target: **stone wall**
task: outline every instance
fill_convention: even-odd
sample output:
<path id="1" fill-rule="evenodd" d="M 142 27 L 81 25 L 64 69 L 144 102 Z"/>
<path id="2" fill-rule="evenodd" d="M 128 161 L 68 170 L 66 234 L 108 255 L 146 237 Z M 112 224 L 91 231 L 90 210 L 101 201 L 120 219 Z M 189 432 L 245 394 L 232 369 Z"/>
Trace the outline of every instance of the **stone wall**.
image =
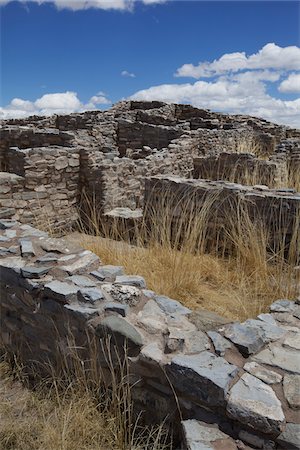
<path id="1" fill-rule="evenodd" d="M 8 216 L 26 223 L 37 223 L 41 226 L 59 228 L 67 226 L 71 227 L 76 221 L 78 217 L 77 208 L 79 194 L 78 190 L 79 182 L 79 149 L 52 146 L 46 147 L 25 149 L 11 148 L 6 152 L 6 161 L 8 173 L 19 175 L 19 179 L 13 175 L 9 178 L 12 184 L 11 188 L 0 201 L 0 213 L 4 218 L 6 207 L 14 208 L 15 214 Z M 2 180 L 6 175 L 2 173 Z M 14 180 L 18 180 L 17 186 Z"/>
<path id="2" fill-rule="evenodd" d="M 286 158 L 274 160 L 264 160 L 257 158 L 252 154 L 246 153 L 228 153 L 224 152 L 217 155 L 207 156 L 194 159 L 194 165 L 193 178 L 199 179 L 222 180 L 249 185 L 254 185 L 258 184 L 265 185 L 271 188 L 282 186 L 287 186 L 288 181 L 286 176 L 288 175 Z"/>
<path id="3" fill-rule="evenodd" d="M 184 128 L 177 126 L 173 127 L 161 125 L 156 125 L 140 122 L 135 122 L 123 120 L 118 120 L 118 147 L 121 156 L 125 156 L 127 148 L 136 149 L 141 148 L 144 146 L 148 146 L 159 149 L 166 148 L 173 139 L 178 138 L 182 133 L 183 135 Z"/>
<path id="4" fill-rule="evenodd" d="M 173 226 L 177 227 L 184 219 L 196 221 L 204 205 L 209 205 L 206 219 L 207 227 L 205 238 L 208 247 L 213 246 L 214 249 L 218 241 L 220 246 L 226 245 L 226 230 L 229 224 L 241 222 L 241 226 L 248 218 L 263 229 L 269 238 L 269 246 L 274 250 L 282 249 L 284 242 L 287 254 L 289 250 L 296 253 L 296 261 L 300 262 L 300 194 L 291 189 L 269 189 L 263 186 L 246 186 L 223 181 L 189 180 L 177 177 L 156 176 L 146 180 L 145 189 L 145 208 L 144 216 L 146 222 L 152 219 L 147 218 L 164 207 L 171 216 Z"/>
<path id="5" fill-rule="evenodd" d="M 82 363 L 88 369 L 88 341 L 93 338 L 98 343 L 96 361 L 106 370 L 104 346 L 99 343 L 109 337 L 112 346 L 123 356 L 125 343 L 128 349 L 130 377 L 136 412 L 144 410 L 143 418 L 146 422 L 165 421 L 171 422 L 175 431 L 175 448 L 190 450 L 197 448 L 253 449 L 298 449 L 300 402 L 298 392 L 300 372 L 298 363 L 300 327 L 300 298 L 296 302 L 280 300 L 271 305 L 270 313 L 261 314 L 255 319 L 249 319 L 242 323 L 230 323 L 225 319 L 205 310 L 191 311 L 176 301 L 147 290 L 143 277 L 124 275 L 122 267 L 103 266 L 96 255 L 64 240 L 49 238 L 46 234 L 27 225 L 22 225 L 13 221 L 0 220 L 1 247 L 0 254 L 0 334 L 2 342 L 9 353 L 19 356 L 27 369 L 43 371 L 45 362 L 56 364 L 58 360 L 72 358 L 71 346 L 77 346 Z"/>
<path id="6" fill-rule="evenodd" d="M 74 135 L 70 133 L 64 132 L 51 128 L 41 129 L 34 127 L 34 122 L 29 126 L 22 126 L 12 125 L 1 127 L 0 138 L 0 171 L 6 171 L 7 166 L 6 157 L 6 151 L 11 147 L 18 147 L 22 149 L 38 147 L 45 147 L 53 145 L 60 146 L 68 146 L 72 145 L 72 140 L 74 139 Z"/>

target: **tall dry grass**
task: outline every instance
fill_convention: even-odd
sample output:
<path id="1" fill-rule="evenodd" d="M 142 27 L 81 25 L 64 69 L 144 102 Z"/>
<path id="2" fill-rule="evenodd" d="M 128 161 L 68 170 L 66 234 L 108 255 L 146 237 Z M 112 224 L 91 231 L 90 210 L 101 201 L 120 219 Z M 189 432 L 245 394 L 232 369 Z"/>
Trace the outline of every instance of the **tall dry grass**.
<path id="1" fill-rule="evenodd" d="M 170 201 L 170 193 L 159 196 L 154 206 L 148 205 L 144 220 L 130 227 L 119 219 L 106 221 L 93 204 L 87 228 L 81 227 L 82 232 L 73 236 L 84 247 L 98 254 L 105 264 L 123 265 L 127 274 L 141 274 L 146 279 L 148 287 L 156 292 L 179 300 L 192 309 L 202 308 L 212 310 L 233 320 L 243 320 L 249 317 L 254 317 L 267 310 L 270 304 L 278 298 L 293 298 L 299 294 L 300 279 L 299 260 L 300 238 L 299 230 L 300 216 L 295 218 L 292 234 L 288 237 L 291 243 L 288 249 L 284 214 L 284 210 L 279 224 L 274 220 L 272 225 L 276 242 L 272 242 L 272 236 L 259 220 L 253 220 L 245 208 L 236 204 L 227 209 L 223 224 L 218 223 L 217 216 L 221 206 L 218 196 L 208 196 L 200 206 L 185 194 Z"/>
<path id="2" fill-rule="evenodd" d="M 134 413 L 131 393 L 132 387 L 129 374 L 128 359 L 110 351 L 110 343 L 107 339 L 103 342 L 105 359 L 106 374 L 99 363 L 99 348 L 90 342 L 84 350 L 85 359 L 81 349 L 76 346 L 70 338 L 68 356 L 58 355 L 58 360 L 40 367 L 37 363 L 32 366 L 28 378 L 28 368 L 21 365 L 18 358 L 14 357 L 13 365 L 10 358 L 3 358 L 0 367 L 0 450 L 167 450 L 171 448 L 171 437 L 165 425 L 152 426 L 144 426 L 141 421 L 141 416 Z"/>

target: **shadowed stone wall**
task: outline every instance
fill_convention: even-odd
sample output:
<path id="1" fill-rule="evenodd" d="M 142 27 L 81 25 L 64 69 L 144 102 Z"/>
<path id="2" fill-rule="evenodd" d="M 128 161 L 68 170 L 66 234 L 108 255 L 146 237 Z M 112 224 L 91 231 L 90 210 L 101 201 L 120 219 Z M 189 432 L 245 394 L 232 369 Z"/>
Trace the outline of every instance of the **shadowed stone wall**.
<path id="1" fill-rule="evenodd" d="M 177 449 L 190 450 L 196 448 L 255 449 L 297 449 L 297 434 L 299 430 L 299 397 L 297 393 L 300 374 L 298 361 L 299 353 L 300 297 L 296 302 L 280 300 L 271 305 L 270 313 L 261 314 L 255 319 L 249 319 L 242 323 L 229 323 L 226 319 L 204 310 L 193 312 L 176 301 L 147 290 L 144 279 L 140 276 L 124 275 L 122 266 L 103 266 L 96 255 L 62 239 L 55 239 L 27 225 L 0 219 L 1 248 L 0 253 L 0 337 L 8 352 L 19 356 L 28 369 L 43 371 L 45 362 L 56 363 L 64 357 L 67 361 L 73 356 L 70 346 L 78 346 L 82 363 L 88 369 L 88 343 L 90 338 L 99 343 L 95 357 L 105 372 L 107 366 L 100 342 L 108 337 L 122 356 L 125 343 L 128 348 L 133 397 L 137 412 L 143 410 L 145 421 L 151 423 L 167 418 L 177 432 Z"/>

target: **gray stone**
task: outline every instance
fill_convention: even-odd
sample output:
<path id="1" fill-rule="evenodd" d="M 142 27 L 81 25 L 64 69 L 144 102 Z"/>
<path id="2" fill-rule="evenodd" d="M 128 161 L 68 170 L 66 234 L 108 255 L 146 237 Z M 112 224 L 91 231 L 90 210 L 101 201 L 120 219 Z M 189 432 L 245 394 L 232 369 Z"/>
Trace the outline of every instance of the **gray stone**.
<path id="1" fill-rule="evenodd" d="M 70 253 L 70 249 L 69 249 L 65 239 L 57 238 L 48 238 L 40 241 L 41 248 L 48 252 L 55 252 L 65 254 Z"/>
<path id="2" fill-rule="evenodd" d="M 35 255 L 35 251 L 32 242 L 28 239 L 22 239 L 18 242 L 20 243 L 20 248 L 22 256 L 26 257 L 27 256 L 33 256 Z"/>
<path id="3" fill-rule="evenodd" d="M 228 363 L 225 359 L 207 351 L 194 355 L 187 355 L 177 356 L 172 359 L 171 364 L 167 366 L 168 373 L 173 384 L 176 389 L 190 397 L 194 397 L 196 402 L 202 402 L 211 406 L 221 405 L 224 404 L 225 399 L 230 383 L 238 371 L 237 367 Z"/>
<path id="4" fill-rule="evenodd" d="M 282 376 L 279 374 L 271 370 L 264 367 L 253 361 L 251 362 L 247 362 L 244 366 L 244 370 L 260 379 L 261 380 L 268 384 L 273 384 L 280 383 L 282 380 Z"/>
<path id="5" fill-rule="evenodd" d="M 224 333 L 225 337 L 235 344 L 240 351 L 244 356 L 248 356 L 258 351 L 262 348 L 264 344 L 263 335 L 261 330 L 257 328 L 253 328 L 239 323 L 234 323 L 226 328 Z"/>
<path id="6" fill-rule="evenodd" d="M 96 285 L 94 281 L 89 278 L 85 276 L 79 275 L 74 275 L 67 278 L 66 279 L 67 281 L 71 281 L 72 282 L 78 286 L 83 287 L 95 287 Z"/>
<path id="7" fill-rule="evenodd" d="M 5 243 L 9 241 L 11 239 L 9 237 L 5 236 L 0 236 L 0 242 L 4 242 Z"/>
<path id="8" fill-rule="evenodd" d="M 272 314 L 266 313 L 265 313 L 258 315 L 257 318 L 262 321 L 268 323 L 272 325 L 277 326 L 277 323 Z"/>
<path id="9" fill-rule="evenodd" d="M 140 358 L 147 361 L 148 362 L 156 364 L 161 364 L 164 360 L 164 354 L 157 342 L 153 342 L 141 348 Z"/>
<path id="10" fill-rule="evenodd" d="M 210 342 L 207 336 L 204 332 L 200 331 L 195 331 L 187 332 L 183 331 L 183 332 L 185 351 L 186 354 L 190 354 L 199 353 L 205 350 L 209 350 L 210 348 Z"/>
<path id="11" fill-rule="evenodd" d="M 231 321 L 213 312 L 206 310 L 199 310 L 193 311 L 189 317 L 189 319 L 197 328 L 197 329 L 202 331 L 215 330 L 226 324 L 230 323 Z"/>
<path id="12" fill-rule="evenodd" d="M 293 349 L 283 347 L 275 343 L 273 343 L 263 350 L 254 356 L 252 359 L 260 363 L 280 368 L 287 371 L 300 374 L 300 357 L 299 352 Z"/>
<path id="13" fill-rule="evenodd" d="M 85 251 L 78 255 L 78 259 L 74 262 L 68 265 L 60 266 L 60 269 L 67 272 L 69 275 L 80 274 L 85 273 L 92 270 L 94 268 L 99 265 L 100 261 L 98 257 L 96 255 L 89 251 Z"/>
<path id="14" fill-rule="evenodd" d="M 267 441 L 254 434 L 244 430 L 241 430 L 238 435 L 241 440 L 249 444 L 255 448 L 267 450 L 270 450 L 275 448 L 275 443 L 272 441 Z"/>
<path id="15" fill-rule="evenodd" d="M 10 239 L 11 239 L 15 238 L 17 234 L 16 230 L 13 230 L 9 229 L 5 231 L 5 236 Z"/>
<path id="16" fill-rule="evenodd" d="M 227 414 L 231 417 L 253 429 L 269 434 L 278 433 L 284 429 L 285 419 L 281 403 L 275 394 L 272 388 L 257 378 L 247 373 L 246 372 L 231 389 L 229 394 L 227 406 Z"/>
<path id="17" fill-rule="evenodd" d="M 146 288 L 146 284 L 144 278 L 140 276 L 134 275 L 119 275 L 121 276 L 116 276 L 115 283 L 118 284 L 124 285 L 135 286 L 139 288 L 144 289 Z"/>
<path id="18" fill-rule="evenodd" d="M 298 409 L 300 409 L 300 375 L 288 374 L 287 373 L 284 377 L 283 384 L 283 389 L 285 397 L 287 401 L 291 408 Z"/>
<path id="19" fill-rule="evenodd" d="M 56 255 L 53 253 L 48 253 L 44 255 L 38 258 L 37 258 L 36 262 L 41 263 L 56 263 L 58 259 Z"/>
<path id="20" fill-rule="evenodd" d="M 81 288 L 78 292 L 77 297 L 78 295 L 78 301 L 82 302 L 86 302 L 94 304 L 96 302 L 104 299 L 104 297 L 103 293 L 100 289 L 96 288 Z"/>
<path id="21" fill-rule="evenodd" d="M 181 422 L 182 426 L 185 443 L 187 450 L 207 450 L 216 448 L 214 444 L 217 440 L 216 446 L 217 445 L 227 450 L 235 450 L 234 440 L 224 433 L 217 428 L 217 426 L 210 425 L 196 420 L 185 420 Z"/>
<path id="22" fill-rule="evenodd" d="M 101 320 L 101 322 L 96 325 L 96 331 L 102 338 L 108 335 L 112 335 L 115 340 L 115 342 L 120 350 L 124 350 L 124 345 L 128 344 L 128 356 L 136 356 L 138 355 L 143 344 L 143 339 L 141 335 L 134 326 L 129 323 L 124 319 L 118 316 L 110 316 Z"/>
<path id="23" fill-rule="evenodd" d="M 3 230 L 11 228 L 17 225 L 17 222 L 13 220 L 9 220 L 1 219 L 0 222 L 0 229 Z"/>
<path id="24" fill-rule="evenodd" d="M 168 314 L 175 314 L 173 313 L 186 315 L 191 313 L 191 310 L 185 307 L 179 302 L 168 297 L 164 296 L 155 296 L 154 299 L 157 303 L 161 309 L 163 311 Z"/>
<path id="25" fill-rule="evenodd" d="M 300 350 L 300 331 L 296 331 L 298 332 L 293 332 L 289 333 L 289 334 L 283 342 L 283 346 L 285 347 L 289 347 L 296 350 Z"/>
<path id="26" fill-rule="evenodd" d="M 300 424 L 291 423 L 287 423 L 286 426 L 285 430 L 280 434 L 276 440 L 277 443 L 281 445 L 282 450 L 300 450 Z"/>
<path id="27" fill-rule="evenodd" d="M 268 343 L 272 341 L 276 340 L 282 337 L 286 334 L 286 330 L 284 330 L 276 325 L 274 325 L 264 321 L 251 319 L 247 319 L 243 324 L 252 328 L 255 329 L 255 328 L 261 331 L 262 338 L 264 342 L 264 343 Z"/>
<path id="28" fill-rule="evenodd" d="M 67 310 L 71 311 L 76 314 L 76 315 L 85 319 L 91 319 L 96 317 L 99 316 L 99 312 L 96 309 L 86 305 L 75 304 L 73 303 L 71 304 L 65 304 L 64 306 Z"/>
<path id="29" fill-rule="evenodd" d="M 122 317 L 126 317 L 128 310 L 129 312 L 129 307 L 128 305 L 124 305 L 120 303 L 114 302 L 116 303 L 111 302 L 110 303 L 106 303 L 104 308 L 106 312 L 107 311 L 110 311 L 115 312 L 122 316 Z"/>
<path id="30" fill-rule="evenodd" d="M 122 266 L 104 265 L 105 266 L 101 266 L 98 270 L 92 272 L 91 274 L 101 281 L 115 281 L 116 277 L 124 274 L 124 269 Z"/>
<path id="31" fill-rule="evenodd" d="M 226 350 L 231 348 L 232 344 L 220 334 L 218 332 L 214 331 L 207 331 L 207 334 L 211 339 L 213 343 L 216 353 L 221 356 L 224 356 Z"/>
<path id="32" fill-rule="evenodd" d="M 72 283 L 63 282 L 59 281 L 53 281 L 51 282 L 46 284 L 44 288 L 44 295 L 47 297 L 53 298 L 61 302 L 65 303 L 69 303 L 76 300 L 77 294 L 77 293 L 79 289 L 77 286 Z"/>
<path id="33" fill-rule="evenodd" d="M 24 266 L 21 270 L 22 275 L 24 278 L 28 278 L 35 279 L 40 278 L 47 274 L 51 269 L 51 267 L 44 267 L 28 266 Z"/>
<path id="34" fill-rule="evenodd" d="M 270 311 L 275 312 L 285 312 L 292 313 L 296 308 L 296 306 L 294 302 L 288 300 L 282 299 L 283 300 L 278 300 L 271 305 L 270 307 Z"/>

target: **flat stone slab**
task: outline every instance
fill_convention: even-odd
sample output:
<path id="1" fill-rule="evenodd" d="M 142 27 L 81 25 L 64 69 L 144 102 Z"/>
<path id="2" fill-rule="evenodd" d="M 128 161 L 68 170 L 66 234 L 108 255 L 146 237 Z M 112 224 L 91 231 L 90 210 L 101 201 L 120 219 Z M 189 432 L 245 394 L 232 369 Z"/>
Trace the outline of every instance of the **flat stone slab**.
<path id="1" fill-rule="evenodd" d="M 24 266 L 21 270 L 22 276 L 25 278 L 36 279 L 41 278 L 48 273 L 51 269 L 51 267 L 44 267 L 28 266 Z"/>
<path id="2" fill-rule="evenodd" d="M 136 306 L 139 302 L 141 298 L 141 292 L 136 286 L 123 285 L 103 284 L 102 289 L 110 296 L 111 300 L 119 303 L 126 304 L 130 306 Z"/>
<path id="3" fill-rule="evenodd" d="M 244 366 L 244 370 L 260 379 L 261 380 L 268 384 L 274 384 L 279 383 L 281 382 L 283 377 L 279 374 L 271 370 L 264 367 L 253 361 L 251 362 L 247 362 Z"/>
<path id="4" fill-rule="evenodd" d="M 96 317 L 100 314 L 99 313 L 96 309 L 89 306 L 77 304 L 71 303 L 73 304 L 65 304 L 64 307 L 65 308 L 71 311 L 81 317 L 88 320 Z"/>
<path id="5" fill-rule="evenodd" d="M 106 311 L 112 312 L 116 312 L 117 313 L 123 317 L 127 317 L 126 316 L 129 310 L 129 306 L 128 305 L 124 305 L 120 303 L 114 302 L 110 302 L 105 304 L 104 309 Z"/>
<path id="6" fill-rule="evenodd" d="M 296 374 L 297 375 L 291 374 L 287 374 L 284 376 L 283 383 L 283 387 L 284 395 L 290 407 L 294 409 L 300 409 L 300 375 Z M 300 441 L 299 439 L 299 443 L 300 445 Z"/>
<path id="7" fill-rule="evenodd" d="M 223 357 L 226 351 L 226 350 L 231 348 L 232 344 L 219 333 L 215 331 L 207 331 L 207 335 L 211 338 L 214 347 L 217 354 Z"/>
<path id="8" fill-rule="evenodd" d="M 102 291 L 100 290 L 102 289 L 94 288 L 81 288 L 78 292 L 77 297 L 79 302 L 85 302 L 93 304 L 98 301 L 104 300 L 104 296 Z"/>
<path id="9" fill-rule="evenodd" d="M 20 248 L 22 256 L 26 257 L 27 256 L 35 256 L 35 251 L 33 245 L 31 241 L 27 239 L 22 239 L 18 242 L 20 243 Z"/>
<path id="10" fill-rule="evenodd" d="M 240 379 L 231 389 L 229 394 L 227 406 L 227 412 L 229 416 L 246 425 L 267 434 L 277 434 L 284 429 L 285 419 L 281 403 L 275 394 L 272 388 L 257 378 L 246 372 Z"/>
<path id="11" fill-rule="evenodd" d="M 282 300 L 278 300 L 271 305 L 270 307 L 270 311 L 273 312 L 284 312 L 291 313 L 296 309 L 296 305 L 294 302 L 284 299 L 280 299 Z"/>
<path id="12" fill-rule="evenodd" d="M 102 281 L 106 280 L 107 281 L 115 281 L 116 277 L 124 274 L 124 269 L 122 266 L 104 265 L 105 266 L 101 266 L 98 270 L 91 272 L 91 276 L 92 275 L 99 280 Z"/>
<path id="13" fill-rule="evenodd" d="M 287 331 L 277 326 L 276 324 L 274 325 L 265 321 L 258 320 L 252 319 L 247 319 L 243 324 L 252 328 L 260 331 L 263 339 L 264 343 L 269 343 L 269 342 L 277 340 L 283 337 L 287 332 Z"/>
<path id="14" fill-rule="evenodd" d="M 231 322 L 230 320 L 215 313 L 211 311 L 205 310 L 199 310 L 201 309 L 191 312 L 189 319 L 199 330 L 203 331 L 216 330 L 221 327 Z"/>
<path id="15" fill-rule="evenodd" d="M 238 371 L 237 367 L 229 363 L 223 358 L 215 355 L 207 350 L 195 355 L 187 355 L 177 356 L 172 359 L 171 364 L 166 367 L 174 387 L 188 396 L 193 398 L 197 402 L 202 402 L 211 406 L 214 406 L 223 404 L 230 384 Z"/>
<path id="16" fill-rule="evenodd" d="M 244 356 L 248 356 L 259 351 L 264 345 L 263 335 L 260 329 L 238 323 L 234 323 L 226 328 L 224 333 L 225 337 L 235 344 L 236 346 Z"/>
<path id="17" fill-rule="evenodd" d="M 83 287 L 95 287 L 96 285 L 94 281 L 89 278 L 85 276 L 79 275 L 73 275 L 65 279 L 69 281 L 70 281 L 78 286 Z"/>
<path id="18" fill-rule="evenodd" d="M 184 441 L 185 439 L 186 450 L 213 450 L 217 448 L 221 449 L 232 450 L 236 450 L 237 448 L 234 440 L 230 437 L 218 429 L 217 426 L 210 425 L 196 420 L 185 420 L 181 422 L 183 431 Z"/>
<path id="19" fill-rule="evenodd" d="M 118 284 L 124 285 L 135 286 L 139 288 L 144 289 L 146 288 L 146 283 L 143 277 L 135 275 L 118 275 L 120 276 L 116 276 L 115 283 Z"/>
<path id="20" fill-rule="evenodd" d="M 275 343 L 273 343 L 263 350 L 257 354 L 252 357 L 254 361 L 271 366 L 277 367 L 289 372 L 296 373 L 300 374 L 300 356 L 299 351 L 297 351 L 288 347 L 284 347 Z"/>
<path id="21" fill-rule="evenodd" d="M 99 258 L 93 253 L 89 251 L 84 251 L 77 256 L 77 260 L 71 264 L 67 265 L 60 266 L 60 269 L 66 271 L 69 275 L 82 274 L 90 271 L 99 266 L 100 262 Z"/>
<path id="22" fill-rule="evenodd" d="M 79 287 L 71 283 L 64 282 L 58 281 L 50 281 L 52 282 L 46 284 L 44 288 L 44 296 L 49 297 L 64 303 L 69 303 L 76 300 L 77 294 Z"/>
<path id="23" fill-rule="evenodd" d="M 163 311 L 168 314 L 175 314 L 173 313 L 186 315 L 191 313 L 191 310 L 185 307 L 179 302 L 168 297 L 164 296 L 154 296 L 154 299 L 161 309 Z"/>
<path id="24" fill-rule="evenodd" d="M 300 351 L 300 329 L 299 332 L 293 332 L 289 333 L 289 334 L 283 342 L 283 346 L 286 347 Z"/>

